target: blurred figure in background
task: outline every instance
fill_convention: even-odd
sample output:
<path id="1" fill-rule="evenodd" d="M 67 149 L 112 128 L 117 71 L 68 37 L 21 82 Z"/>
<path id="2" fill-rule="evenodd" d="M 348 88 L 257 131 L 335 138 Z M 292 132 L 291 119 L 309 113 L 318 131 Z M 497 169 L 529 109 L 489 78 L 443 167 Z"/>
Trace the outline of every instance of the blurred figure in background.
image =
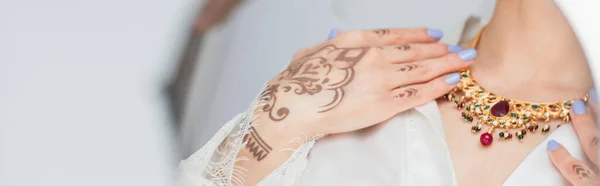
<path id="1" fill-rule="evenodd" d="M 169 90 L 173 112 L 173 117 L 176 123 L 180 123 L 186 100 L 190 88 L 194 70 L 197 66 L 199 48 L 202 43 L 202 37 L 209 29 L 222 22 L 229 16 L 231 12 L 242 0 L 208 0 L 202 4 L 197 16 L 195 18 L 186 40 L 185 44 L 182 51 L 176 73 L 173 81 L 169 87 Z"/>

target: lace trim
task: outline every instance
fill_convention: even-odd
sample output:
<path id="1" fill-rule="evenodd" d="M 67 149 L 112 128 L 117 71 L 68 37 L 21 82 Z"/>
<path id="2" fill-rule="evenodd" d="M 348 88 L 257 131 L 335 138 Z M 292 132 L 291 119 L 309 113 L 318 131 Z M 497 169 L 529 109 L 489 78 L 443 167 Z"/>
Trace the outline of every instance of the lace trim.
<path id="1" fill-rule="evenodd" d="M 181 180 L 188 185 L 206 185 L 211 182 L 214 186 L 243 185 L 248 170 L 243 167 L 235 166 L 236 161 L 246 161 L 249 159 L 244 157 L 236 158 L 237 154 L 245 147 L 246 143 L 243 142 L 243 137 L 250 132 L 250 127 L 257 127 L 260 122 L 257 118 L 257 110 L 267 103 L 263 100 L 257 99 L 263 96 L 264 91 L 254 101 L 246 112 L 237 116 L 218 131 L 216 135 L 202 148 L 187 159 L 180 162 L 180 169 L 182 169 L 182 177 L 189 178 L 186 180 Z M 293 139 L 290 143 L 297 143 L 301 146 L 297 149 L 283 149 L 280 151 L 294 151 L 288 160 L 262 180 L 258 185 L 294 185 L 305 169 L 305 158 L 317 139 L 318 140 L 324 135 L 317 135 L 311 136 L 305 133 L 302 138 Z M 262 88 L 265 90 L 266 86 Z"/>
<path id="2" fill-rule="evenodd" d="M 289 143 L 299 143 L 300 145 L 299 149 L 283 149 L 280 151 L 287 151 L 289 150 L 294 151 L 288 160 L 276 169 L 259 183 L 258 186 L 283 185 L 293 185 L 300 180 L 297 179 L 301 177 L 302 173 L 305 169 L 306 164 L 301 162 L 306 157 L 316 141 L 324 136 L 321 134 L 310 137 L 306 134 L 302 134 L 304 135 L 304 139 L 296 138 Z"/>
<path id="3" fill-rule="evenodd" d="M 234 166 L 237 161 L 247 161 L 247 158 L 236 158 L 237 154 L 241 151 L 246 144 L 243 141 L 243 137 L 250 132 L 250 128 L 254 125 L 259 122 L 257 118 L 256 110 L 265 104 L 267 102 L 257 99 L 262 95 L 261 93 L 250 106 L 241 119 L 234 127 L 229 134 L 218 146 L 210 158 L 210 160 L 207 164 L 202 174 L 204 178 L 208 179 L 214 184 L 218 186 L 235 185 L 243 185 L 245 176 L 246 169 L 238 166 Z M 263 90 L 267 87 L 264 85 Z"/>

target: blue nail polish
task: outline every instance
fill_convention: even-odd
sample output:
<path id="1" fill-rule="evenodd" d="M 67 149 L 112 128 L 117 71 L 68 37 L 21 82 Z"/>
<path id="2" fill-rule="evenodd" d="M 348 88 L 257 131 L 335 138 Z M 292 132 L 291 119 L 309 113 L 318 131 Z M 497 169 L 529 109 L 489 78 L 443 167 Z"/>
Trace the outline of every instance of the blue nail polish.
<path id="1" fill-rule="evenodd" d="M 443 37 L 443 35 L 444 35 L 442 31 L 438 29 L 427 29 L 428 35 L 433 38 L 435 39 L 439 39 Z"/>
<path id="2" fill-rule="evenodd" d="M 450 53 L 455 53 L 459 52 L 463 50 L 463 49 L 464 48 L 459 45 L 450 45 L 449 44 L 448 49 Z"/>
<path id="3" fill-rule="evenodd" d="M 453 85 L 459 82 L 461 77 L 460 77 L 459 73 L 454 73 L 449 75 L 445 78 L 445 82 L 450 85 Z"/>
<path id="4" fill-rule="evenodd" d="M 573 112 L 577 115 L 584 114 L 586 113 L 586 109 L 583 101 L 579 100 L 574 100 L 572 104 L 572 106 Z"/>
<path id="5" fill-rule="evenodd" d="M 588 93 L 591 100 L 597 102 L 598 100 L 598 98 L 595 88 L 593 88 L 588 92 L 590 93 Z"/>
<path id="6" fill-rule="evenodd" d="M 338 32 L 338 30 L 334 28 L 335 29 L 331 29 L 328 36 L 328 40 L 333 38 L 337 36 Z"/>
<path id="7" fill-rule="evenodd" d="M 465 50 L 464 50 L 458 53 L 460 59 L 464 61 L 469 61 L 475 59 L 476 55 L 477 57 L 477 52 L 474 48 L 470 48 Z"/>
<path id="8" fill-rule="evenodd" d="M 561 146 L 554 140 L 549 140 L 547 143 L 547 147 L 550 151 L 554 151 L 558 149 Z"/>

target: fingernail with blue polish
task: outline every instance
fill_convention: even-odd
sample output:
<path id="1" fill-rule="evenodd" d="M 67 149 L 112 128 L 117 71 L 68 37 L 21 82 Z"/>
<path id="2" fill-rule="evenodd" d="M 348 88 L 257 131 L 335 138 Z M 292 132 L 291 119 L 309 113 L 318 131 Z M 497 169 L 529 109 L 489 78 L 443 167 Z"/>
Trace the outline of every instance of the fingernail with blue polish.
<path id="1" fill-rule="evenodd" d="M 459 73 L 454 73 L 449 75 L 445 78 L 445 82 L 450 85 L 453 85 L 459 82 L 460 81 L 460 77 Z"/>
<path id="2" fill-rule="evenodd" d="M 458 53 L 460 59 L 464 61 L 469 61 L 475 59 L 476 55 L 477 57 L 477 52 L 474 48 L 470 48 L 465 50 L 464 50 Z"/>
<path id="3" fill-rule="evenodd" d="M 463 49 L 464 48 L 459 45 L 450 45 L 449 44 L 448 49 L 450 53 L 455 53 L 459 52 L 463 50 Z"/>
<path id="4" fill-rule="evenodd" d="M 442 31 L 438 29 L 428 29 L 427 31 L 430 37 L 434 38 L 435 39 L 441 39 L 443 36 L 444 35 Z"/>
<path id="5" fill-rule="evenodd" d="M 597 92 L 596 94 L 596 90 L 597 89 L 593 88 L 588 92 L 590 93 L 588 93 L 591 100 L 594 101 L 598 101 Z"/>
<path id="6" fill-rule="evenodd" d="M 554 151 L 558 149 L 560 146 L 555 140 L 551 140 L 547 142 L 547 147 L 550 151 Z"/>
<path id="7" fill-rule="evenodd" d="M 338 30 L 336 29 L 331 29 L 328 36 L 328 39 L 331 39 L 337 36 L 338 32 Z"/>
<path id="8" fill-rule="evenodd" d="M 586 113 L 586 109 L 583 101 L 579 100 L 574 100 L 572 104 L 573 112 L 577 115 L 584 114 Z"/>

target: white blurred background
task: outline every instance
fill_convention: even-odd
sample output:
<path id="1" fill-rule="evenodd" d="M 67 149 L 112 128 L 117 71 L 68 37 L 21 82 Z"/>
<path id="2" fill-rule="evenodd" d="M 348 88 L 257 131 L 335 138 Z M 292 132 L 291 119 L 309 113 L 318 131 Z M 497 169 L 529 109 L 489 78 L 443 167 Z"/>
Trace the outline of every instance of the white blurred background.
<path id="1" fill-rule="evenodd" d="M 174 70 L 179 49 L 199 1 L 195 0 L 168 1 L 163 0 L 0 0 L 0 186 L 64 185 L 93 186 L 140 185 L 149 186 L 172 185 L 173 170 L 179 158 L 169 113 L 169 108 L 164 89 Z"/>
<path id="2" fill-rule="evenodd" d="M 388 27 L 430 27 L 445 30 L 444 42 L 452 43 L 457 41 L 464 21 L 470 14 L 488 18 L 493 8 L 494 0 L 302 0 L 257 0 L 241 2 L 232 12 L 229 19 L 204 33 L 204 38 L 198 41 L 191 58 L 195 65 L 189 65 L 189 84 L 179 106 L 173 107 L 173 99 L 167 93 L 167 88 L 177 76 L 181 56 L 190 37 L 188 31 L 199 7 L 205 0 L 106 0 L 102 1 L 82 0 L 0 0 L 0 186 L 21 186 L 54 185 L 68 186 L 121 185 L 172 186 L 177 161 L 199 149 L 225 122 L 237 113 L 244 111 L 264 83 L 284 67 L 297 49 L 313 46 L 327 37 L 329 29 L 336 28 L 343 30 Z M 593 27 L 593 0 L 576 2 L 563 0 L 564 7 L 579 34 L 587 35 L 587 42 L 583 42 L 591 61 L 599 58 L 592 48 L 599 49 L 598 28 Z"/>

